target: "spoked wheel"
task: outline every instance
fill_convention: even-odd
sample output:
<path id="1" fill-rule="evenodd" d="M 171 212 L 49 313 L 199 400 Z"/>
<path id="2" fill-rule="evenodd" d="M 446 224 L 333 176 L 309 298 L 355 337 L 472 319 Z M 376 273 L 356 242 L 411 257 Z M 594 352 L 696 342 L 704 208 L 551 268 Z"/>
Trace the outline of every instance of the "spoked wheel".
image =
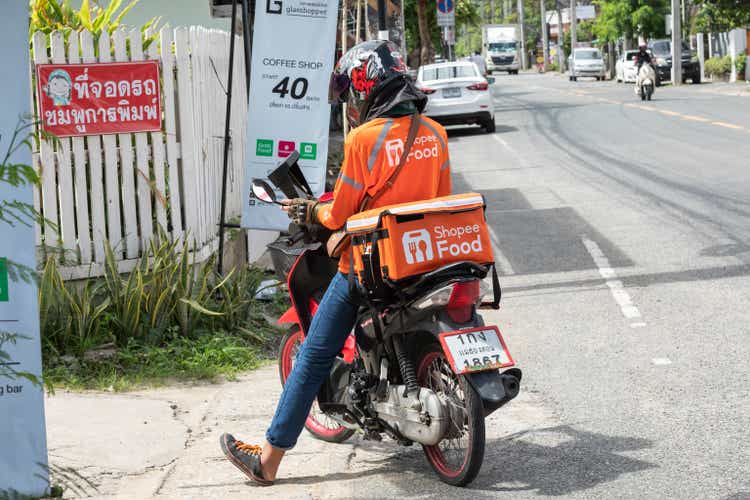
<path id="1" fill-rule="evenodd" d="M 483 409 L 478 395 L 463 376 L 459 376 L 453 373 L 440 345 L 432 344 L 420 355 L 418 365 L 418 381 L 420 386 L 429 388 L 437 393 L 445 396 L 452 403 L 463 410 L 463 420 L 451 422 L 446 437 L 435 446 L 423 446 L 423 450 L 430 464 L 442 481 L 455 486 L 465 486 L 477 476 L 483 461 L 485 442 L 485 431 Z"/>
<path id="2" fill-rule="evenodd" d="M 340 443 L 346 441 L 355 432 L 343 426 L 321 411 L 316 400 L 313 404 L 309 415 L 305 423 L 305 427 L 313 436 L 324 441 L 336 443 Z M 279 363 L 279 374 L 283 386 L 291 373 L 298 353 L 302 344 L 303 336 L 302 332 L 298 327 L 294 327 L 283 337 L 280 348 Z"/>

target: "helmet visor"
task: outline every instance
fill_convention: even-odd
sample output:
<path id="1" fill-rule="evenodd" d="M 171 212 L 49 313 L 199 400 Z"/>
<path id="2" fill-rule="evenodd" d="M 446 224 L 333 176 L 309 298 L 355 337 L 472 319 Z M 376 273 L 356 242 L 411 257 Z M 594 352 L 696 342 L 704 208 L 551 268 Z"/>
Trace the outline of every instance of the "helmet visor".
<path id="1" fill-rule="evenodd" d="M 330 104 L 341 103 L 347 102 L 346 101 L 350 84 L 351 83 L 349 78 L 346 74 L 333 72 L 329 84 L 329 97 L 328 99 Z"/>

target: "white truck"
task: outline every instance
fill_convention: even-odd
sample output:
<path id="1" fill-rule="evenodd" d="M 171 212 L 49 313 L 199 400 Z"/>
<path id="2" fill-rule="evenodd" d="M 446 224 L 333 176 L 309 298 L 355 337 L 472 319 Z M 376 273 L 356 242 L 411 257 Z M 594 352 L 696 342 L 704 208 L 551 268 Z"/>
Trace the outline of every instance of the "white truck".
<path id="1" fill-rule="evenodd" d="M 520 25 L 516 24 L 488 24 L 482 26 L 482 38 L 483 56 L 485 60 L 488 74 L 490 74 L 494 71 L 506 71 L 510 74 L 517 74 L 521 65 L 521 34 Z"/>

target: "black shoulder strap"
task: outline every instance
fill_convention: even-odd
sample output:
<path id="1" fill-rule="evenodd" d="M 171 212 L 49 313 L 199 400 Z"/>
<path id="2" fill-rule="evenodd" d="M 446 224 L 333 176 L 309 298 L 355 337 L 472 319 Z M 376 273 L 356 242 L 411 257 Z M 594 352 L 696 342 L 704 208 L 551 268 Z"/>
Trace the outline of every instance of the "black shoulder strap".
<path id="1" fill-rule="evenodd" d="M 399 164 L 391 173 L 382 188 L 371 197 L 366 194 L 360 206 L 359 212 L 365 211 L 392 186 L 395 180 L 405 165 L 418 132 L 421 124 L 421 120 L 419 112 L 415 111 L 411 118 L 409 131 L 402 155 Z"/>

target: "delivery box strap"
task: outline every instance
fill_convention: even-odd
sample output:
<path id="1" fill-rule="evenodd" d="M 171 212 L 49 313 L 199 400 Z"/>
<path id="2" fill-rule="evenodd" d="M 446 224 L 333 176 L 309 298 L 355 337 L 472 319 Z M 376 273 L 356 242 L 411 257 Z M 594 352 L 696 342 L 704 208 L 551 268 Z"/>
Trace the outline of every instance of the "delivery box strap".
<path id="1" fill-rule="evenodd" d="M 492 265 L 492 276 L 493 300 L 490 302 L 482 302 L 480 307 L 498 310 L 502 295 L 499 279 L 497 271 L 497 266 L 494 262 Z"/>
<path id="2" fill-rule="evenodd" d="M 382 239 L 387 239 L 389 236 L 389 231 L 386 229 L 381 229 L 376 231 L 360 235 L 352 235 L 352 244 L 356 246 L 360 246 L 369 243 L 373 243 L 373 244 Z"/>

